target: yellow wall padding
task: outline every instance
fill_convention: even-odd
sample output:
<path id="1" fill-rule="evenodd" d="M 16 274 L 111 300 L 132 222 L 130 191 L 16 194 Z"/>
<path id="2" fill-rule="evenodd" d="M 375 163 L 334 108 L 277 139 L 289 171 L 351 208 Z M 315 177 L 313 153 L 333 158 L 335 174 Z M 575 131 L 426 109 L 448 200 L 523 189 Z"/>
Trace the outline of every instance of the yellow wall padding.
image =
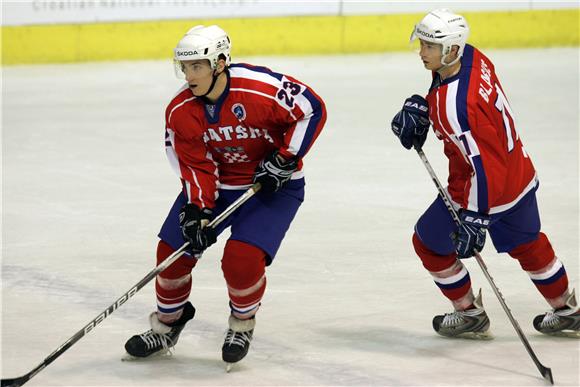
<path id="1" fill-rule="evenodd" d="M 423 14 L 404 14 L 398 15 L 344 16 L 322 16 L 166 21 L 55 25 L 2 26 L 2 64 L 53 63 L 170 58 L 174 46 L 189 28 L 198 24 L 218 24 L 228 32 L 233 42 L 232 56 L 267 55 L 293 55 L 383 52 L 409 49 L 408 40 L 414 24 L 422 18 Z M 464 14 L 471 27 L 470 43 L 482 48 L 548 47 L 553 46 L 579 46 L 579 8 L 574 9 L 488 12 L 472 12 Z"/>

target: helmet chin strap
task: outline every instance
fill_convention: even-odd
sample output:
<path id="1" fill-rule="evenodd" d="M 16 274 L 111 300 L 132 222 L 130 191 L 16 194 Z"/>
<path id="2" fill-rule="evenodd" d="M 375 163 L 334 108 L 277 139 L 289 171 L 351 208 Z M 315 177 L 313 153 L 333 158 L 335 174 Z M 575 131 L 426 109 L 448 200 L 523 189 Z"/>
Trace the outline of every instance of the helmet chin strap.
<path id="1" fill-rule="evenodd" d="M 443 66 L 442 68 L 448 67 L 453 65 L 458 62 L 461 58 L 459 56 L 449 63 L 446 63 L 445 60 L 448 55 L 448 54 L 441 58 L 441 63 Z"/>
<path id="2" fill-rule="evenodd" d="M 441 61 L 442 67 L 437 70 L 435 70 L 439 73 L 447 69 L 451 66 L 455 65 L 461 58 L 460 56 L 459 56 L 449 63 L 446 63 L 445 60 L 450 53 L 446 53 L 448 54 L 443 55 L 441 59 Z"/>
<path id="3" fill-rule="evenodd" d="M 443 66 L 443 68 L 451 66 L 458 62 L 461 58 L 461 57 L 459 54 L 459 48 L 458 46 L 457 56 L 454 60 L 449 63 L 446 63 L 445 61 L 448 56 L 452 53 L 452 47 L 454 46 L 447 46 L 446 52 L 441 58 L 441 63 Z"/>
<path id="4" fill-rule="evenodd" d="M 205 97 L 210 93 L 212 92 L 215 86 L 216 82 L 218 78 L 221 73 L 218 73 L 216 76 L 216 70 L 214 70 L 212 76 L 212 82 L 207 92 L 199 97 L 201 98 Z"/>

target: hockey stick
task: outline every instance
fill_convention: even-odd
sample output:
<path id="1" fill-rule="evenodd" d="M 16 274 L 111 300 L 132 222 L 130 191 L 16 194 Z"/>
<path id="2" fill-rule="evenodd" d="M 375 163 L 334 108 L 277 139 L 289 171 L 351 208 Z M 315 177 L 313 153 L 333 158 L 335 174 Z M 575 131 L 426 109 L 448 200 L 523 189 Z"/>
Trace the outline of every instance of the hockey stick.
<path id="1" fill-rule="evenodd" d="M 531 357 L 544 379 L 553 385 L 554 382 L 551 369 L 542 365 L 530 345 L 527 339 L 507 305 L 504 298 L 490 274 L 480 254 L 476 252 L 475 258 L 499 301 L 506 314 L 528 353 Z M 414 147 L 427 170 L 448 210 L 456 224 L 460 226 L 460 220 L 457 212 L 453 206 L 447 193 L 443 188 L 435 172 L 422 149 Z"/>
<path id="2" fill-rule="evenodd" d="M 91 321 L 48 356 L 43 362 L 26 374 L 17 378 L 1 379 L 1 387 L 17 387 L 21 386 L 27 382 L 60 356 L 122 305 L 126 302 L 148 283 L 160 273 L 168 267 L 184 254 L 190 242 L 187 242 L 150 272 L 141 280 L 94 319 Z M 256 183 L 245 192 L 210 223 L 205 227 L 214 227 L 219 224 L 255 194 L 261 188 L 259 183 Z"/>

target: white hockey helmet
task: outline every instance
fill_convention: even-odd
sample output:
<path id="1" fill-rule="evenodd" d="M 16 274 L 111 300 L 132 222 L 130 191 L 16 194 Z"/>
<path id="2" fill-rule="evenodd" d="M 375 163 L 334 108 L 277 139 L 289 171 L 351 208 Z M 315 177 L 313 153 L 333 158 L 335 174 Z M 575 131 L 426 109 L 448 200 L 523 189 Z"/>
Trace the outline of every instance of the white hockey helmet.
<path id="1" fill-rule="evenodd" d="M 199 25 L 190 29 L 178 43 L 174 51 L 174 62 L 178 63 L 185 60 L 192 60 L 209 59 L 212 70 L 216 68 L 219 57 L 223 54 L 227 67 L 231 61 L 230 50 L 231 52 L 231 42 L 229 37 L 225 31 L 216 25 L 207 26 Z"/>
<path id="2" fill-rule="evenodd" d="M 444 65 L 451 65 L 457 62 L 463 54 L 464 48 L 469 35 L 469 27 L 464 17 L 454 13 L 447 9 L 436 9 L 425 16 L 419 23 L 415 25 L 411 38 L 411 42 L 418 39 L 442 45 L 442 54 L 441 63 Z M 454 45 L 458 45 L 458 57 L 450 63 L 445 63 L 445 59 Z"/>

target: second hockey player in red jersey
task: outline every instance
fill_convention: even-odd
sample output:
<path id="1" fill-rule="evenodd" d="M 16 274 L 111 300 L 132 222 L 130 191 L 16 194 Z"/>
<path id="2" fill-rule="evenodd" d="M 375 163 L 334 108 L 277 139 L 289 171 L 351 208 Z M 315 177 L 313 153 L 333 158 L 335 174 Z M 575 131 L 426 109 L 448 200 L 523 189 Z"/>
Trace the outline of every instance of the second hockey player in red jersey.
<path id="1" fill-rule="evenodd" d="M 435 10 L 424 17 L 415 27 L 412 36 L 420 45 L 420 56 L 425 68 L 433 72 L 433 80 L 426 98 L 415 94 L 407 99 L 402 109 L 394 118 L 391 127 L 405 148 L 422 147 L 431 124 L 438 139 L 442 140 L 444 152 L 449 161 L 448 193 L 458 213 L 462 224 L 457 228 L 442 199 L 438 197 L 417 222 L 412 240 L 416 252 L 442 292 L 454 305 L 454 312 L 433 318 L 433 327 L 439 334 L 452 337 L 487 336 L 490 323 L 482 304 L 481 297 L 473 295 L 469 273 L 459 258 L 469 258 L 482 249 L 488 232 L 497 251 L 507 253 L 518 261 L 553 310 L 536 317 L 532 324 L 541 333 L 578 335 L 580 331 L 580 314 L 574 291 L 568 290 L 568 279 L 564 266 L 555 253 L 546 235 L 541 232 L 536 193 L 539 183 L 532 161 L 525 149 L 514 122 L 514 116 L 491 61 L 481 51 L 466 43 L 469 32 L 468 24 L 464 18 L 447 10 Z"/>
<path id="2" fill-rule="evenodd" d="M 188 241 L 193 249 L 157 276 L 156 282 L 157 310 L 150 315 L 151 329 L 140 335 L 133 336 L 125 345 L 127 352 L 136 357 L 146 357 L 167 351 L 174 346 L 185 324 L 194 317 L 195 309 L 188 300 L 192 285 L 191 272 L 203 253 L 225 228 L 231 227 L 231 235 L 225 245 L 221 265 L 229 297 L 229 327 L 222 349 L 222 359 L 228 363 L 238 362 L 247 354 L 254 331 L 255 317 L 266 289 L 266 267 L 272 263 L 283 239 L 304 198 L 304 179 L 301 162 L 319 135 L 326 120 L 325 105 L 319 96 L 305 84 L 289 76 L 274 72 L 267 68 L 245 64 L 232 64 L 230 57 L 231 42 L 226 32 L 216 26 L 197 26 L 188 31 L 174 50 L 176 73 L 187 81 L 166 108 L 165 146 L 170 163 L 181 180 L 182 189 L 160 231 L 156 258 L 159 264 Z M 233 202 L 255 182 L 261 183 L 261 190 L 215 229 L 203 227 Z"/>

